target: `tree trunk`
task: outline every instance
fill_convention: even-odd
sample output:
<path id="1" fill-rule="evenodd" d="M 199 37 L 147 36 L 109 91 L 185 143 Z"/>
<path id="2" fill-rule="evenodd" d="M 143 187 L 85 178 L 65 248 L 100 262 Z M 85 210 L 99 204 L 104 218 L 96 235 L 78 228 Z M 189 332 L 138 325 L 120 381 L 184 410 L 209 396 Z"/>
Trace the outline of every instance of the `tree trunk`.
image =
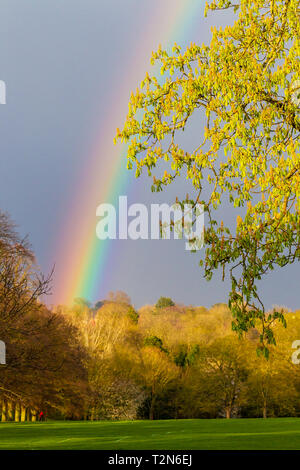
<path id="1" fill-rule="evenodd" d="M 36 411 L 35 410 L 31 410 L 31 421 L 34 422 L 36 421 Z"/>
<path id="2" fill-rule="evenodd" d="M 263 418 L 267 418 L 267 405 L 266 400 L 264 400 L 263 409 Z"/>
<path id="3" fill-rule="evenodd" d="M 8 421 L 13 421 L 13 406 L 11 401 L 9 400 L 7 403 L 7 417 Z"/>
<path id="4" fill-rule="evenodd" d="M 155 400 L 155 396 L 152 392 L 151 396 L 151 400 L 149 412 L 149 418 L 150 420 L 154 420 L 154 412 Z"/>
<path id="5" fill-rule="evenodd" d="M 16 403 L 15 410 L 15 421 L 18 422 L 20 421 L 20 404 L 18 403 Z"/>
<path id="6" fill-rule="evenodd" d="M 6 402 L 4 399 L 2 402 L 2 412 L 1 421 L 4 422 L 6 421 L 7 417 L 7 409 Z"/>
<path id="7" fill-rule="evenodd" d="M 231 406 L 227 406 L 229 407 L 226 407 L 226 419 L 230 419 L 231 417 L 231 410 L 232 412 Z"/>
<path id="8" fill-rule="evenodd" d="M 21 406 L 21 422 L 25 422 L 26 420 L 26 407 L 22 405 Z"/>

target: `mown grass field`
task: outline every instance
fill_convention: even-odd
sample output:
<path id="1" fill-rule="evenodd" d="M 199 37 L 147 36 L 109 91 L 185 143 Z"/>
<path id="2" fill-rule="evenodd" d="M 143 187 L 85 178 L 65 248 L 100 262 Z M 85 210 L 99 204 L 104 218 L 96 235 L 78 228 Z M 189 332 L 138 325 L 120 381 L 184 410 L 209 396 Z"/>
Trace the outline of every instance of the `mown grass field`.
<path id="1" fill-rule="evenodd" d="M 0 423 L 0 449 L 16 449 L 39 450 L 48 449 L 127 450 L 161 449 L 172 450 L 190 450 L 194 449 L 217 450 L 239 450 L 300 449 L 300 419 L 294 418 L 281 418 L 279 419 L 199 420 L 181 420 L 117 422 L 56 422 L 34 423 Z"/>

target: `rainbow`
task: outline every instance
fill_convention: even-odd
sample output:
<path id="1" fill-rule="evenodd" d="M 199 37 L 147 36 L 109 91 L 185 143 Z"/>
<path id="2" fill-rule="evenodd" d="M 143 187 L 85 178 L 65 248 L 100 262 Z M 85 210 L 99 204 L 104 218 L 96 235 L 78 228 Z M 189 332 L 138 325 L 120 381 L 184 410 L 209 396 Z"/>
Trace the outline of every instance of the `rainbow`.
<path id="1" fill-rule="evenodd" d="M 193 41 L 193 32 L 199 25 L 203 12 L 204 4 L 203 0 L 165 0 L 154 2 L 152 19 L 148 17 L 143 39 L 132 54 L 132 61 L 128 66 L 118 89 L 111 90 L 111 100 L 110 113 L 101 119 L 97 139 L 87 157 L 83 159 L 83 167 L 76 183 L 76 196 L 70 202 L 70 211 L 62 229 L 58 231 L 58 246 L 55 250 L 56 267 L 53 298 L 55 303 L 71 304 L 75 297 L 83 297 L 93 301 L 99 300 L 99 296 L 105 294 L 103 291 L 104 275 L 107 276 L 107 268 L 111 242 L 98 240 L 95 233 L 96 221 L 96 207 L 102 202 L 108 202 L 115 203 L 120 194 L 126 194 L 126 189 L 134 177 L 134 172 L 126 171 L 126 146 L 122 145 L 114 146 L 113 141 L 117 126 L 121 127 L 125 119 L 130 93 L 137 87 L 137 77 L 141 81 L 144 77 L 147 70 L 150 71 L 150 57 L 145 51 L 158 48 L 159 43 L 153 45 L 153 38 L 158 38 L 163 47 L 171 47 L 175 41 L 179 44 L 183 40 Z"/>

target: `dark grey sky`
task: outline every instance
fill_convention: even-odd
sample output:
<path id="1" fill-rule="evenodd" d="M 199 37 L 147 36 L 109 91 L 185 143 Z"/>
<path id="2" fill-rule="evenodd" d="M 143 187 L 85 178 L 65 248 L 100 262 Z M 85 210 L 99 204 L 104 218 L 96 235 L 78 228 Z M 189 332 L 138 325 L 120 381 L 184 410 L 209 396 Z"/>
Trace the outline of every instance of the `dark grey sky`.
<path id="1" fill-rule="evenodd" d="M 209 42 L 211 24 L 225 22 L 225 16 L 214 15 L 205 21 L 201 13 L 191 21 L 174 32 L 172 37 L 162 30 L 161 21 L 171 32 L 173 17 L 162 7 L 165 17 L 153 16 L 153 8 L 157 12 L 162 0 L 42 0 L 2 0 L 0 8 L 0 78 L 7 84 L 7 105 L 0 105 L 0 209 L 9 212 L 23 235 L 28 234 L 42 269 L 47 272 L 55 262 L 56 266 L 53 289 L 53 301 L 64 301 L 56 295 L 65 267 L 61 265 L 55 248 L 63 243 L 72 244 L 72 240 L 60 240 L 70 212 L 73 195 L 79 196 L 78 178 L 87 164 L 88 152 L 97 133 L 99 124 L 111 103 L 111 97 L 120 84 L 128 63 L 133 63 L 134 55 L 142 43 L 145 29 L 153 28 L 153 42 L 145 45 L 145 58 L 161 42 L 165 47 L 171 39 L 185 46 L 191 42 Z M 161 295 L 169 296 L 178 302 L 207 306 L 227 299 L 228 283 L 222 283 L 218 274 L 209 284 L 204 280 L 198 264 L 199 255 L 187 253 L 176 241 L 117 241 L 110 244 L 105 279 L 92 301 L 102 298 L 109 290 L 124 290 L 130 295 L 135 305 L 153 303 Z M 299 294 L 299 266 L 295 266 L 273 273 L 262 285 L 267 305 L 277 304 L 295 308 L 300 307 Z M 129 177 L 128 202 L 150 202 L 174 201 L 174 197 L 186 190 L 184 181 L 164 194 L 153 196 L 150 190 L 151 182 L 145 177 L 136 182 L 133 174 Z M 196 141 L 201 127 L 200 115 L 183 138 L 187 146 Z M 175 9 L 184 0 L 165 0 Z M 99 185 L 107 179 L 104 171 L 98 177 Z M 146 70 L 138 69 L 137 73 L 139 81 Z M 94 211 L 96 206 L 103 201 L 95 200 L 94 207 L 85 209 Z M 194 2 L 204 5 L 201 0 L 188 0 L 190 5 Z M 122 122 L 116 122 L 114 128 L 121 127 Z M 234 216 L 225 209 L 225 216 Z M 127 110 L 124 101 L 124 116 Z M 78 224 L 82 220 L 78 213 Z M 132 90 L 137 84 L 132 82 Z"/>

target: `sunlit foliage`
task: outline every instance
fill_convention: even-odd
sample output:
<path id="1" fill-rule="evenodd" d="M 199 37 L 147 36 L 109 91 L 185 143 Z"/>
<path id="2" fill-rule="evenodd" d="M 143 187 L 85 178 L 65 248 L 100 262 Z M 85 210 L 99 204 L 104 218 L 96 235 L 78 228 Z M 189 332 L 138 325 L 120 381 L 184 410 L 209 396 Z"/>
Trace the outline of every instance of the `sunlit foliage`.
<path id="1" fill-rule="evenodd" d="M 272 327 L 277 318 L 285 325 L 284 316 L 280 310 L 267 313 L 257 286 L 259 280 L 277 266 L 282 267 L 300 259 L 300 220 L 299 215 L 300 189 L 299 136 L 300 131 L 299 100 L 300 41 L 299 0 L 242 0 L 238 2 L 216 0 L 206 6 L 206 13 L 210 10 L 233 8 L 236 16 L 234 25 L 212 29 L 212 38 L 209 45 L 191 44 L 184 52 L 176 43 L 171 53 L 161 48 L 152 55 L 152 63 L 160 63 L 162 78 L 147 74 L 140 87 L 131 96 L 128 115 L 123 130 L 117 130 L 117 138 L 129 143 L 128 154 L 128 169 L 135 167 L 137 178 L 145 168 L 153 178 L 152 191 L 160 191 L 182 175 L 191 182 L 195 190 L 193 202 L 203 202 L 206 213 L 206 254 L 204 263 L 206 279 L 210 279 L 217 268 L 223 269 L 223 275 L 229 274 L 232 286 L 229 296 L 229 305 L 234 318 L 233 327 L 240 335 L 251 328 L 259 327 L 261 344 L 259 350 L 268 355 L 268 345 L 276 343 Z M 180 145 L 178 138 L 198 110 L 204 110 L 206 123 L 193 150 L 188 151 Z M 236 210 L 236 227 L 217 219 L 216 212 L 226 197 Z"/>

